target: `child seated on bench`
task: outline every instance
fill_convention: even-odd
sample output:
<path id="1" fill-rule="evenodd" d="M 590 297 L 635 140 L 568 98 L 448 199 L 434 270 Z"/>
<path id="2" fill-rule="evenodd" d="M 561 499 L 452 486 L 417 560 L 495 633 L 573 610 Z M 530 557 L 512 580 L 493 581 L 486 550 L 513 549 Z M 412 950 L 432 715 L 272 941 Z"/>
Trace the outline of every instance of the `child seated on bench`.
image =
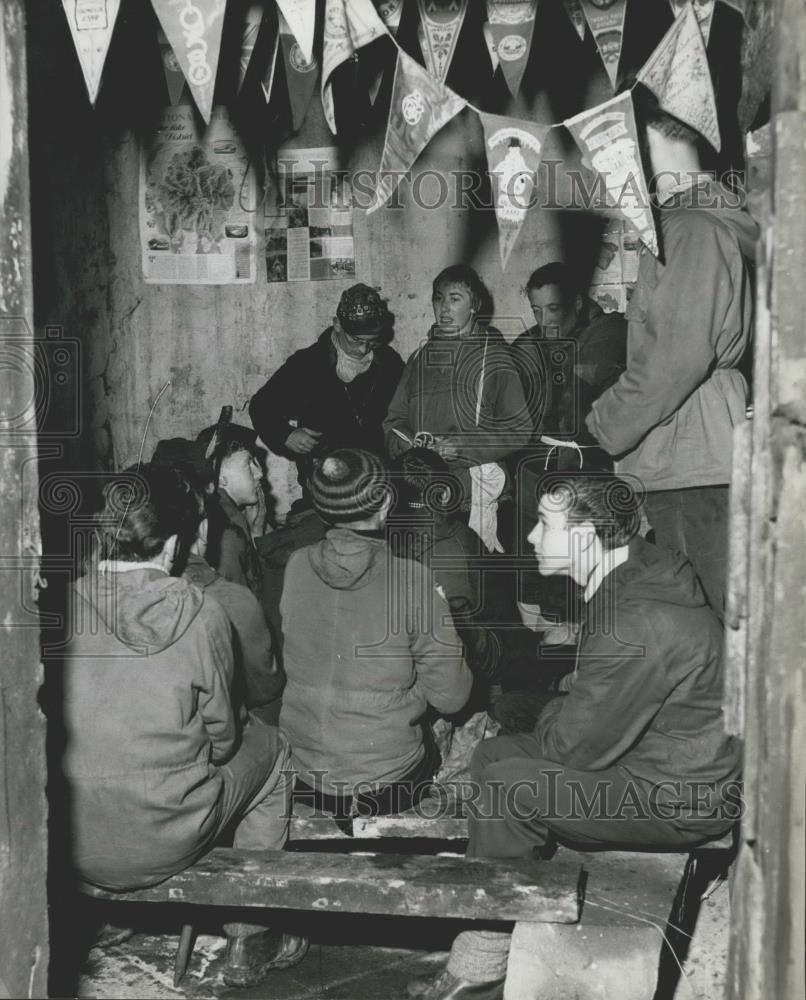
<path id="1" fill-rule="evenodd" d="M 288 745 L 278 729 L 249 716 L 242 725 L 240 708 L 232 702 L 233 653 L 230 623 L 219 605 L 190 581 L 169 575 L 176 559 L 196 534 L 200 516 L 196 499 L 173 470 L 144 465 L 110 481 L 104 492 L 105 506 L 98 519 L 102 540 L 99 565 L 73 584 L 70 595 L 70 636 L 64 666 L 63 711 L 66 740 L 63 768 L 70 796 L 72 851 L 76 873 L 87 882 L 114 891 L 153 885 L 194 864 L 234 825 L 234 846 L 248 850 L 281 850 L 288 835 Z M 305 952 L 305 939 L 271 933 L 261 926 L 229 924 L 225 981 L 236 986 L 259 981 L 269 968 L 288 966 Z"/>
<path id="2" fill-rule="evenodd" d="M 312 471 L 308 486 L 318 514 L 332 526 L 322 541 L 294 552 L 287 565 L 281 603 L 286 684 L 280 722 L 291 743 L 297 796 L 345 821 L 359 809 L 377 815 L 405 811 L 434 775 L 438 762 L 420 724 L 429 704 L 446 714 L 459 711 L 468 699 L 473 678 L 463 660 L 461 644 L 450 621 L 448 604 L 435 588 L 430 572 L 417 562 L 394 558 L 383 530 L 392 499 L 388 471 L 379 457 L 359 449 L 340 449 L 330 454 Z"/>
<path id="3" fill-rule="evenodd" d="M 636 536 L 640 522 L 639 503 L 629 484 L 610 473 L 549 479 L 540 500 L 538 522 L 529 537 L 542 575 L 570 575 L 582 587 L 585 604 L 577 667 L 567 693 L 557 695 L 542 711 L 533 732 L 498 737 L 479 744 L 471 768 L 479 795 L 470 815 L 468 854 L 475 857 L 506 858 L 529 857 L 553 840 L 583 849 L 681 849 L 724 835 L 739 817 L 740 744 L 724 733 L 722 718 L 723 665 L 721 624 L 709 607 L 690 562 Z M 435 1000 L 502 997 L 510 935 L 465 931 L 455 941 L 446 969 L 436 981 L 410 984 L 410 995 Z"/>

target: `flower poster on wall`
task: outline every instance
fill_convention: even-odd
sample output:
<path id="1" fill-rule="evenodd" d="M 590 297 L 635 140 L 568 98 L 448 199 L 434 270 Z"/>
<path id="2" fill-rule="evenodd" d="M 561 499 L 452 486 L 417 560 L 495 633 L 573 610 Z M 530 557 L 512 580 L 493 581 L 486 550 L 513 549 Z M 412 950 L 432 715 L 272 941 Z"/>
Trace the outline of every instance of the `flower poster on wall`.
<path id="1" fill-rule="evenodd" d="M 181 105 L 163 110 L 160 129 L 141 150 L 139 205 L 143 276 L 147 283 L 186 284 L 226 284 L 255 282 L 256 272 L 257 236 L 255 231 L 256 181 L 246 152 L 224 108 L 213 108 L 209 127 L 202 132 L 191 105 Z"/>
<path id="2" fill-rule="evenodd" d="M 352 191 L 345 174 L 339 168 L 338 150 L 330 147 L 299 149 L 285 147 L 278 152 L 279 168 L 276 181 L 266 197 L 264 222 L 266 273 L 268 282 L 313 281 L 353 278 L 355 274 L 355 249 L 353 225 Z"/>

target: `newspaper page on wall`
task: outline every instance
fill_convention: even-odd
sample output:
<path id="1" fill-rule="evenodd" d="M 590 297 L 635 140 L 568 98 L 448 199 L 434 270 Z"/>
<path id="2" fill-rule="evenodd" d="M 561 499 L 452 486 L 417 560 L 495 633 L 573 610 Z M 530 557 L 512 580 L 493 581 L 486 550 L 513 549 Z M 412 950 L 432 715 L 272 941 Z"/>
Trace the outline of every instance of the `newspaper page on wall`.
<path id="1" fill-rule="evenodd" d="M 637 233 L 621 220 L 612 219 L 607 222 L 600 245 L 598 260 L 592 275 L 589 296 L 606 312 L 624 312 L 637 279 L 639 256 L 641 244 Z"/>
<path id="2" fill-rule="evenodd" d="M 245 149 L 223 106 L 213 109 L 210 125 L 202 132 L 194 108 L 188 104 L 165 108 L 158 133 L 141 150 L 139 213 L 144 281 L 148 283 L 204 285 L 254 283 L 257 271 L 256 211 L 258 203 L 256 180 Z"/>
<path id="3" fill-rule="evenodd" d="M 282 148 L 277 155 L 279 168 L 275 184 L 268 190 L 265 205 L 265 251 L 267 280 L 271 282 L 314 281 L 351 278 L 355 276 L 355 249 L 353 223 L 352 191 L 345 172 L 339 169 L 338 149 L 329 147 L 302 149 Z"/>

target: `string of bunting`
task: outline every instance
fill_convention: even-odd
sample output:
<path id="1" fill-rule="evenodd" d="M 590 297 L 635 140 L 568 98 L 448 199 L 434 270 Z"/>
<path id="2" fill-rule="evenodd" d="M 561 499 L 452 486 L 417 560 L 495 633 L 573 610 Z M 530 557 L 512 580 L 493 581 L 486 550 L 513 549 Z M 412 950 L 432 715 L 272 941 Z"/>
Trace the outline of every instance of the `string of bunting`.
<path id="1" fill-rule="evenodd" d="M 445 85 L 469 0 L 416 0 L 420 17 L 418 36 L 425 68 L 402 49 L 396 39 L 404 0 L 325 0 L 321 69 L 321 98 L 327 124 L 336 134 L 332 74 L 363 47 L 382 37 L 390 39 L 397 49 L 392 96 L 375 196 L 367 214 L 385 205 L 433 136 L 466 107 L 480 116 L 493 189 L 502 267 L 506 267 L 532 200 L 548 131 L 561 124 L 571 132 L 586 165 L 601 179 L 608 206 L 619 212 L 651 252 L 658 254 L 657 236 L 639 150 L 631 89 L 560 123 L 540 124 L 483 112 Z M 656 96 L 662 108 L 699 132 L 717 151 L 721 148 L 718 120 L 706 49 L 716 0 L 668 0 L 676 18 L 636 78 Z M 209 125 L 227 0 L 151 0 L 159 22 L 158 40 L 171 104 L 177 104 L 186 84 L 204 121 Z M 313 49 L 317 0 L 277 0 L 278 27 L 260 80 L 266 102 L 271 98 L 279 52 L 285 65 L 293 130 L 300 128 L 316 85 L 318 65 Z M 537 0 L 486 0 L 485 39 L 494 69 L 499 66 L 512 96 L 518 93 L 529 56 L 537 12 Z M 62 0 L 92 104 L 96 99 L 121 0 Z M 628 0 L 615 0 L 605 8 L 593 0 L 561 0 L 580 40 L 590 30 L 612 86 L 616 86 Z M 266 17 L 266 4 L 250 0 L 241 7 L 240 92 Z M 747 0 L 719 0 L 745 16 Z M 369 85 L 373 102 L 381 83 L 381 73 Z"/>

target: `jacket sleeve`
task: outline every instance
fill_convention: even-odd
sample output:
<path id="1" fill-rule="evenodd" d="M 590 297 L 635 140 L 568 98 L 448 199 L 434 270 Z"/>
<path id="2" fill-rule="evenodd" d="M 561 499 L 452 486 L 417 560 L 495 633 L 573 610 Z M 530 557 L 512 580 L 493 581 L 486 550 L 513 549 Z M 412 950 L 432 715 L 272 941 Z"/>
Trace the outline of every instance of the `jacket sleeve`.
<path id="1" fill-rule="evenodd" d="M 709 375 L 716 360 L 715 345 L 734 290 L 727 254 L 740 252 L 726 242 L 730 238 L 707 221 L 701 221 L 702 213 L 692 209 L 679 210 L 690 214 L 668 229 L 667 262 L 661 269 L 655 288 L 647 287 L 648 268 L 640 277 L 629 310 L 627 368 L 616 383 L 595 401 L 587 418 L 588 429 L 610 455 L 620 455 L 633 449 L 647 433 L 674 413 L 688 397 Z"/>
<path id="2" fill-rule="evenodd" d="M 284 444 L 294 428 L 291 423 L 296 411 L 295 396 L 301 389 L 296 373 L 296 366 L 292 355 L 272 376 L 268 381 L 252 398 L 249 405 L 250 418 L 257 433 L 273 452 L 287 458 L 290 454 Z"/>
<path id="3" fill-rule="evenodd" d="M 417 676 L 417 685 L 425 698 L 437 711 L 447 714 L 455 713 L 463 707 L 469 697 L 472 685 L 472 674 L 463 659 L 462 646 L 452 623 L 449 605 L 435 587 L 430 572 L 415 561 L 401 560 L 407 564 L 405 568 L 414 587 L 408 589 L 409 599 L 407 613 L 411 649 Z M 430 622 L 422 612 L 431 608 Z"/>
<path id="4" fill-rule="evenodd" d="M 204 625 L 206 642 L 200 643 L 199 657 L 201 670 L 198 706 L 200 715 L 212 747 L 212 762 L 222 762 L 230 756 L 235 748 L 237 733 L 237 727 L 231 697 L 231 690 L 234 674 L 234 656 L 229 622 L 224 612 L 216 602 L 207 597 L 199 616 Z"/>
<path id="5" fill-rule="evenodd" d="M 539 717 L 534 734 L 540 745 L 540 753 L 545 758 L 575 769 L 597 771 L 614 766 L 638 741 L 665 700 L 666 691 L 657 678 L 657 664 L 653 667 L 653 659 L 660 655 L 651 626 L 645 618 L 624 614 L 619 617 L 618 637 L 611 635 L 589 635 L 580 651 L 579 667 L 573 685 L 568 693 L 549 704 Z"/>
<path id="6" fill-rule="evenodd" d="M 383 427 L 386 450 L 389 456 L 393 458 L 412 447 L 394 432 L 399 431 L 413 442 L 415 431 L 411 426 L 409 420 L 409 395 L 411 375 L 417 362 L 419 351 L 415 351 L 406 363 L 394 394 L 389 405 L 386 417 L 383 422 Z"/>
<path id="7" fill-rule="evenodd" d="M 482 389 L 482 400 L 487 399 L 479 428 L 458 442 L 461 459 L 468 465 L 475 465 L 497 461 L 526 446 L 533 437 L 533 424 L 525 398 L 522 383 L 509 348 L 503 345 L 491 353 L 484 377 Z M 494 422 L 495 429 L 484 428 L 483 423 Z"/>

